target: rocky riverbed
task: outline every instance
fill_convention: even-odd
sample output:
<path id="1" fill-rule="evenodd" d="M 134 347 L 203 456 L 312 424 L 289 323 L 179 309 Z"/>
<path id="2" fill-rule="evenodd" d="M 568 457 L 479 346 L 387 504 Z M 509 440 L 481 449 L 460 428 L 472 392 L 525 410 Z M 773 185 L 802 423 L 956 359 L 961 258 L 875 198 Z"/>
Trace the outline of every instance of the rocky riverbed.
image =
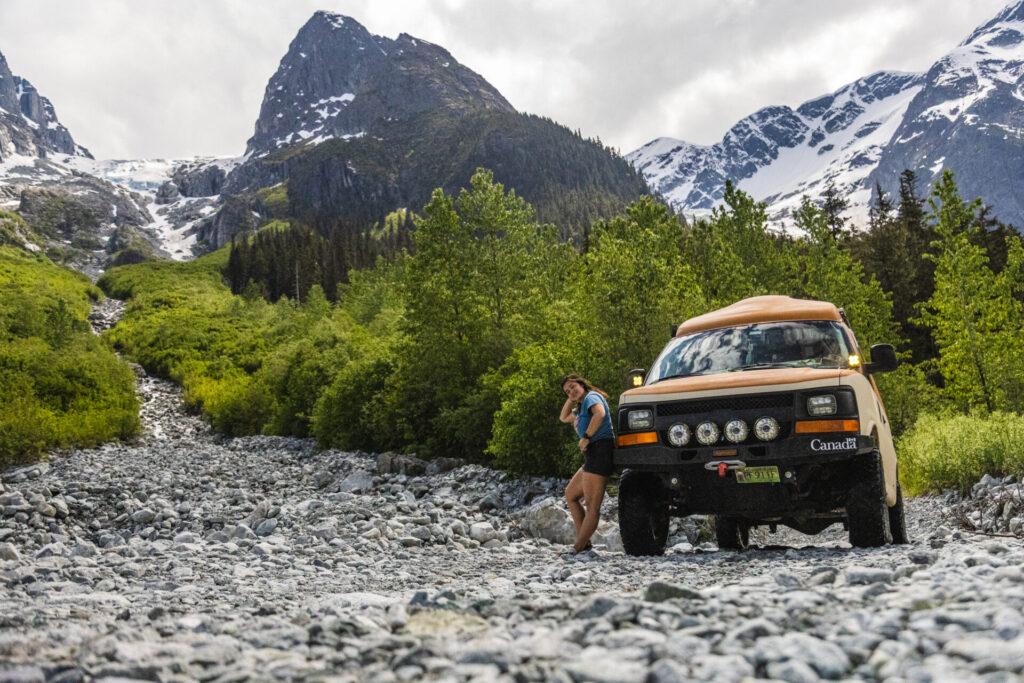
<path id="1" fill-rule="evenodd" d="M 72 681 L 99 678 L 225 681 L 295 679 L 374 680 L 736 681 L 752 677 L 796 681 L 827 679 L 910 680 L 1019 680 L 1024 669 L 1024 548 L 1018 538 L 970 533 L 957 529 L 964 501 L 935 497 L 907 501 L 911 544 L 867 551 L 850 549 L 840 528 L 812 538 L 789 532 L 759 536 L 760 548 L 742 553 L 718 551 L 695 520 L 674 524 L 668 554 L 654 559 L 623 556 L 613 522 L 616 501 L 607 500 L 596 552 L 559 557 L 569 524 L 558 480 L 518 478 L 445 459 L 428 464 L 403 456 L 313 450 L 311 441 L 274 437 L 220 438 L 183 408 L 180 391 L 164 381 L 143 377 L 139 385 L 145 434 L 135 443 L 53 454 L 49 463 L 6 471 L 0 493 L 0 681 Z M 1014 484 L 992 479 L 974 492 L 1004 495 Z"/>

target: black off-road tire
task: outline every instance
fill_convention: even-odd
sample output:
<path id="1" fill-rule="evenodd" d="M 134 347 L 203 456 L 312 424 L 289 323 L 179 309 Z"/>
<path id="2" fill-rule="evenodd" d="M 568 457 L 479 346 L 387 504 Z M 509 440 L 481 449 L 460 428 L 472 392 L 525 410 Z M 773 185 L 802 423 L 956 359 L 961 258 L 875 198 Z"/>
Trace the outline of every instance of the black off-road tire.
<path id="1" fill-rule="evenodd" d="M 749 525 L 737 518 L 720 516 L 715 516 L 715 529 L 717 544 L 721 550 L 746 550 L 749 544 Z"/>
<path id="2" fill-rule="evenodd" d="M 625 552 L 632 556 L 643 556 L 662 555 L 667 541 L 669 521 L 668 505 L 660 480 L 653 474 L 626 470 L 620 478 L 618 502 L 619 508 L 618 513 L 620 533 Z"/>
<path id="3" fill-rule="evenodd" d="M 901 485 L 897 482 L 897 501 L 893 506 L 888 508 L 889 525 L 892 537 L 892 543 L 897 544 L 905 544 L 909 543 L 909 539 L 906 526 L 904 502 Z"/>
<path id="4" fill-rule="evenodd" d="M 846 503 L 849 537 L 851 545 L 862 548 L 883 546 L 892 541 L 889 512 L 886 500 L 886 494 L 881 454 L 876 450 L 860 459 L 856 482 L 849 491 Z"/>

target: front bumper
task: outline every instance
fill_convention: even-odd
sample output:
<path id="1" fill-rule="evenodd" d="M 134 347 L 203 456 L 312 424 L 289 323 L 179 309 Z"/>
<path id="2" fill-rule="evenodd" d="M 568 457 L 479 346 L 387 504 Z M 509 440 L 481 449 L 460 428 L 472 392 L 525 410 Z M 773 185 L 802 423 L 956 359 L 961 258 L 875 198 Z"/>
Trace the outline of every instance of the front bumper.
<path id="1" fill-rule="evenodd" d="M 836 519 L 842 517 L 849 488 L 858 480 L 862 459 L 877 447 L 870 437 L 858 434 L 837 433 L 793 436 L 766 444 L 689 448 L 675 448 L 659 444 L 617 448 L 613 461 L 617 468 L 651 472 L 661 480 L 662 488 L 676 514 L 720 514 L 759 520 L 817 517 Z M 736 474 L 739 469 L 766 466 L 777 466 L 780 481 L 776 483 L 742 483 Z"/>

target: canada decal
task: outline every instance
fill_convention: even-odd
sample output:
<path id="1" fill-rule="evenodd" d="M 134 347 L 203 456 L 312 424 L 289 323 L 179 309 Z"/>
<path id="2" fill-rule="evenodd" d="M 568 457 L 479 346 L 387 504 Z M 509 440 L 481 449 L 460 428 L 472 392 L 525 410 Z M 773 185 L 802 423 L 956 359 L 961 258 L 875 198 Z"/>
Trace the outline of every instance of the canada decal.
<path id="1" fill-rule="evenodd" d="M 813 451 L 822 451 L 826 452 L 837 451 L 852 450 L 857 448 L 857 440 L 854 436 L 841 441 L 825 441 L 816 438 L 811 441 L 810 446 Z"/>

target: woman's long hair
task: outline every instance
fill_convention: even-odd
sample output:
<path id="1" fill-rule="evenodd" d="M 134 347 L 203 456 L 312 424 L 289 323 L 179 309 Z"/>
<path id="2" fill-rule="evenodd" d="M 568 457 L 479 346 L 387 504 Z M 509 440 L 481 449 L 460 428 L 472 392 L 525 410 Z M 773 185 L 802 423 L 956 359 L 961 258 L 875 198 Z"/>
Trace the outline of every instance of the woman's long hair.
<path id="1" fill-rule="evenodd" d="M 602 395 L 606 399 L 608 398 L 608 394 L 604 391 L 594 386 L 582 376 L 575 374 L 570 374 L 563 377 L 559 385 L 560 389 L 564 389 L 565 383 L 574 382 L 581 384 L 587 392 L 595 391 Z"/>

